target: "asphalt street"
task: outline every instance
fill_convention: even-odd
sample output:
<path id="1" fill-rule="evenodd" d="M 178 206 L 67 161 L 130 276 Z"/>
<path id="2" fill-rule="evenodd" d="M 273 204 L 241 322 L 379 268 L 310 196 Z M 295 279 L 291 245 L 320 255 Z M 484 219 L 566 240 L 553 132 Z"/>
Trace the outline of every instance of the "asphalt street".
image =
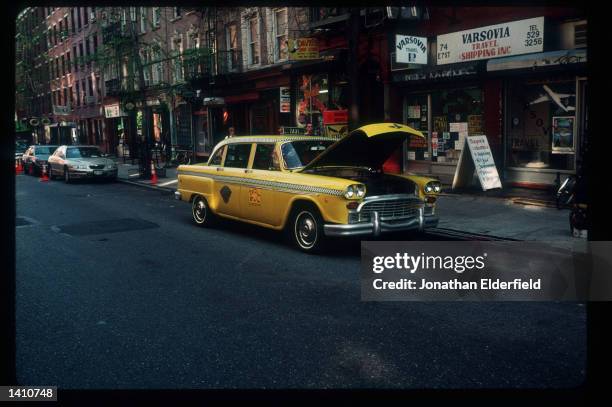
<path id="1" fill-rule="evenodd" d="M 304 255 L 285 243 L 283 234 L 233 222 L 224 222 L 214 229 L 202 229 L 192 225 L 189 205 L 160 192 L 118 183 L 87 183 L 39 182 L 37 178 L 17 175 L 16 284 L 17 377 L 21 385 L 57 385 L 60 389 L 177 388 L 427 388 L 574 387 L 584 382 L 586 357 L 586 309 L 577 303 L 465 303 L 361 302 L 360 297 L 360 246 L 358 241 L 336 241 L 325 256 Z"/>

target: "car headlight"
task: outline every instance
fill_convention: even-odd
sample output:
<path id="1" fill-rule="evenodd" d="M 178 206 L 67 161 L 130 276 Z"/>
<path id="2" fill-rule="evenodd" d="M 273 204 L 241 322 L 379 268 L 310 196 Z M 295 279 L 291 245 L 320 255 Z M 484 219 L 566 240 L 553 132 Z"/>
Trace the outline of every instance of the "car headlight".
<path id="1" fill-rule="evenodd" d="M 439 193 L 441 190 L 441 183 L 438 181 L 430 181 L 425 185 L 424 189 L 425 193 L 429 194 L 430 193 Z"/>
<path id="2" fill-rule="evenodd" d="M 356 199 L 364 197 L 365 195 L 366 189 L 365 191 L 365 186 L 361 184 L 355 184 L 353 185 L 349 185 L 346 190 L 344 194 L 345 198 L 350 199 Z"/>

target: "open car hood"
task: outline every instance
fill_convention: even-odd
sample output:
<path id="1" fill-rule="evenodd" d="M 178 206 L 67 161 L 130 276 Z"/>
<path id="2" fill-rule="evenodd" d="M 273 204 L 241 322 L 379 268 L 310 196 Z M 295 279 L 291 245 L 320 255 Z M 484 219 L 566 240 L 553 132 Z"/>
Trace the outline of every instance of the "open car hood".
<path id="1" fill-rule="evenodd" d="M 362 166 L 380 170 L 384 163 L 410 136 L 425 137 L 421 132 L 405 125 L 393 123 L 379 123 L 360 127 L 330 146 L 301 170 L 306 171 L 316 168 L 334 166 Z"/>

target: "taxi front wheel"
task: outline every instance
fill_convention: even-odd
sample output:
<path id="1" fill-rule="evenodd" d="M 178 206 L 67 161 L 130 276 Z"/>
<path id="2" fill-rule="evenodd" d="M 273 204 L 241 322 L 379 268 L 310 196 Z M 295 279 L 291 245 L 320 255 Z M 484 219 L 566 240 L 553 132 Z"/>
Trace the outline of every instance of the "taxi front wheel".
<path id="1" fill-rule="evenodd" d="M 211 211 L 205 198 L 200 196 L 196 196 L 192 202 L 192 216 L 195 223 L 199 226 L 206 227 L 211 226 L 214 222 L 214 216 Z"/>
<path id="2" fill-rule="evenodd" d="M 318 210 L 310 205 L 305 205 L 294 208 L 292 219 L 288 232 L 290 232 L 294 244 L 301 250 L 307 253 L 320 253 L 323 249 L 325 237 L 323 227 L 323 220 Z"/>

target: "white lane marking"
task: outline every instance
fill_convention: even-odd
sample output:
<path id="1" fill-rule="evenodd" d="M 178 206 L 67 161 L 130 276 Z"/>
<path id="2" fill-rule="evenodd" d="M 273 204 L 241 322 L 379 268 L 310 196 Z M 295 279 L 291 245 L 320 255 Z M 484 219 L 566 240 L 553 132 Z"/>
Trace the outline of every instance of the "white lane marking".
<path id="1" fill-rule="evenodd" d="M 160 186 L 166 186 L 177 182 L 177 180 L 174 180 L 170 181 L 163 183 L 157 184 Z"/>

